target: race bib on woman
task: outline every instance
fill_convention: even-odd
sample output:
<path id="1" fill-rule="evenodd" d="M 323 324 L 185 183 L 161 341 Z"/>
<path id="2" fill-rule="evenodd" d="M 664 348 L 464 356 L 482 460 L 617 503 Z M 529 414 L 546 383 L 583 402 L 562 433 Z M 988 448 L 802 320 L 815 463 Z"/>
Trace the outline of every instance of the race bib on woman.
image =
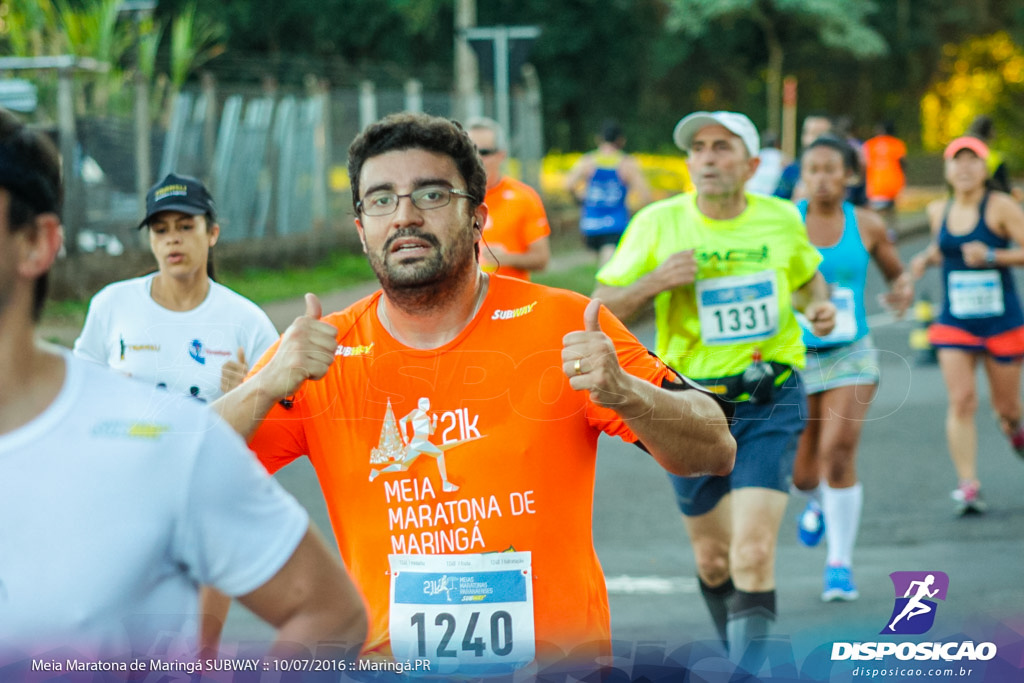
<path id="1" fill-rule="evenodd" d="M 978 271 L 950 271 L 948 278 L 947 290 L 950 304 L 950 311 L 953 316 L 962 319 L 1001 316 L 1004 312 L 1003 290 L 999 270 L 980 270 Z"/>

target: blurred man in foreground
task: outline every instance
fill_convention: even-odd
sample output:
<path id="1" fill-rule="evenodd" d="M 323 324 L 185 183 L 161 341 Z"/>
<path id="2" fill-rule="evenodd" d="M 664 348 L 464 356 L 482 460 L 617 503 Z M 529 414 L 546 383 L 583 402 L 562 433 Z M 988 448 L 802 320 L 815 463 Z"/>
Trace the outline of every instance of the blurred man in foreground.
<path id="1" fill-rule="evenodd" d="M 278 630 L 274 653 L 294 652 L 289 644 L 312 648 L 322 641 L 339 641 L 358 648 L 366 636 L 364 604 L 349 578 L 312 529 L 305 511 L 260 468 L 239 438 L 213 412 L 191 401 L 127 378 L 37 340 L 35 329 L 46 295 L 47 275 L 62 244 L 60 162 L 49 140 L 21 125 L 9 112 L 0 109 L 0 519 L 0 650 L 0 666 L 65 646 L 83 660 L 125 661 L 149 651 L 159 638 L 182 637 L 181 656 L 194 656 L 199 627 L 198 584 L 211 585 L 235 597 Z"/>

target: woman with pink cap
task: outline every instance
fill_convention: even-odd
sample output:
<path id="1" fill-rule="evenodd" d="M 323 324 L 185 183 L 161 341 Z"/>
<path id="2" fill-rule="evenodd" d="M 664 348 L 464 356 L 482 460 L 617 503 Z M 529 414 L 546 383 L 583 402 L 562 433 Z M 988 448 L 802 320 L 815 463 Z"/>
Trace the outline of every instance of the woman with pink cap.
<path id="1" fill-rule="evenodd" d="M 951 197 L 931 203 L 927 211 L 934 240 L 909 263 L 914 278 L 920 278 L 928 266 L 941 265 L 944 293 L 941 314 L 929 330 L 929 340 L 936 349 L 949 398 L 946 425 L 950 454 L 959 480 L 952 494 L 959 515 L 984 512 L 977 472 L 977 432 L 975 418 L 978 402 L 974 376 L 980 360 L 988 379 L 991 403 L 1001 427 L 1017 454 L 1024 458 L 1024 431 L 1020 393 L 1022 361 L 1024 357 L 1024 316 L 1010 269 L 1024 262 L 1024 211 L 1009 195 L 986 188 L 988 147 L 975 137 L 960 137 L 950 143 L 945 150 L 945 178 L 951 190 Z"/>

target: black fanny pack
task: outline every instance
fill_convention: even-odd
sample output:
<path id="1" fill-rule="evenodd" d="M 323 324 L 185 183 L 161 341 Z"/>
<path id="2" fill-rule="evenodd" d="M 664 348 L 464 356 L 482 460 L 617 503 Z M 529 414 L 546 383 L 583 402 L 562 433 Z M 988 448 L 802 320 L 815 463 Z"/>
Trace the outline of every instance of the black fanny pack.
<path id="1" fill-rule="evenodd" d="M 770 361 L 761 363 L 753 364 L 741 373 L 725 377 L 696 381 L 714 393 L 731 401 L 748 401 L 759 404 L 772 403 L 775 392 L 792 374 L 793 368 L 789 365 Z"/>

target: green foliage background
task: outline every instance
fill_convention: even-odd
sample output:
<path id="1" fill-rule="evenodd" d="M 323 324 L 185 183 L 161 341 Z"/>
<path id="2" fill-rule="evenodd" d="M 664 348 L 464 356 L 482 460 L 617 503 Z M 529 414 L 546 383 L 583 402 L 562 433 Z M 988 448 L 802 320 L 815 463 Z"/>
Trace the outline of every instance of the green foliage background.
<path id="1" fill-rule="evenodd" d="M 761 128 L 767 123 L 766 86 L 775 59 L 781 61 L 781 73 L 799 78 L 799 116 L 811 111 L 850 116 L 861 136 L 869 133 L 874 122 L 890 118 L 912 146 L 921 145 L 920 101 L 939 78 L 945 47 L 1003 30 L 1019 45 L 1024 37 L 1024 0 L 477 0 L 477 25 L 538 25 L 544 30 L 529 54 L 543 85 L 546 142 L 551 149 L 567 151 L 589 148 L 602 119 L 616 117 L 623 123 L 632 148 L 654 152 L 671 148 L 670 130 L 681 115 L 698 108 L 732 108 L 747 112 Z M 216 50 L 199 53 L 210 69 L 225 82 L 272 77 L 298 86 L 310 72 L 347 87 L 369 77 L 383 86 L 400 84 L 407 77 L 418 77 L 428 89 L 451 90 L 456 0 L 160 0 L 154 15 L 161 26 L 169 27 L 196 3 L 196 21 L 204 27 L 216 27 Z M 54 0 L 5 0 L 0 6 L 39 13 L 38 7 L 50 7 Z M 154 54 L 162 72 L 171 73 L 172 52 L 166 41 Z M 0 49 L 8 55 L 17 35 L 0 36 Z M 87 7 L 99 0 L 60 0 L 69 7 Z M 1009 109 L 999 103 L 991 113 L 999 119 Z"/>

